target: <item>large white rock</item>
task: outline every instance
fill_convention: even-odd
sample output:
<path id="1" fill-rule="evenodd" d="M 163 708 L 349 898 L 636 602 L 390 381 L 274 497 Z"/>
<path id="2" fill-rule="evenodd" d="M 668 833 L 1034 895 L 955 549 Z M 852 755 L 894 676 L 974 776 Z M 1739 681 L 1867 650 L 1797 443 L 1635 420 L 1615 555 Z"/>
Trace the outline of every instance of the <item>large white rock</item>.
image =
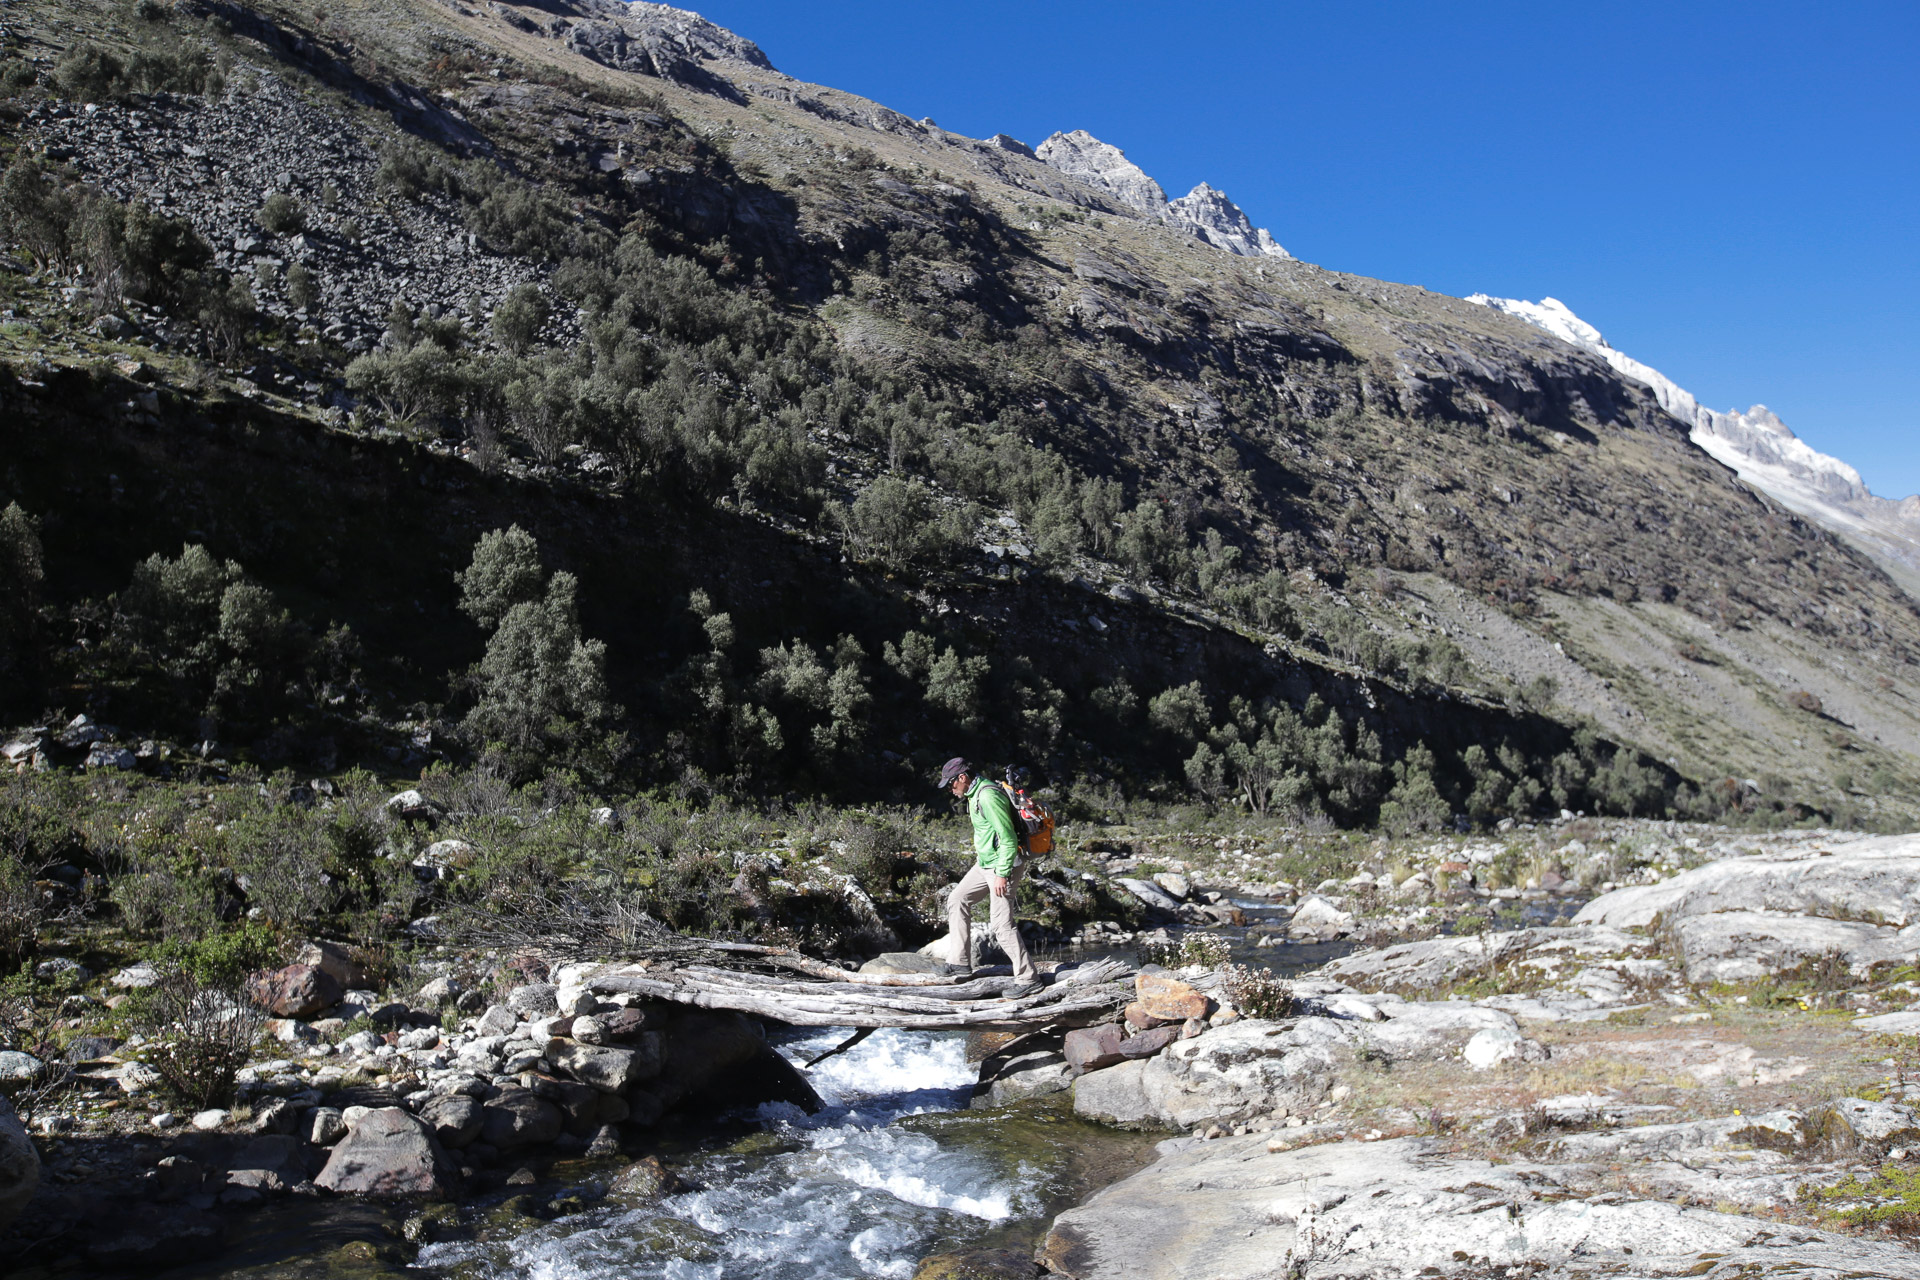
<path id="1" fill-rule="evenodd" d="M 1646 928 L 1660 915 L 1669 920 L 1724 911 L 1768 911 L 1903 927 L 1920 921 L 1920 833 L 1849 841 L 1824 854 L 1819 845 L 1710 863 L 1654 885 L 1623 888 L 1591 901 L 1573 917 L 1573 924 L 1605 924 L 1620 928 Z"/>
<path id="2" fill-rule="evenodd" d="M 1073 1085 L 1075 1111 L 1088 1118 L 1129 1127 L 1180 1129 L 1265 1116 L 1282 1109 L 1297 1112 L 1320 1103 L 1335 1082 L 1340 1065 L 1359 1049 L 1392 1061 L 1444 1059 L 1477 1032 L 1492 1029 L 1518 1033 L 1514 1020 L 1506 1014 L 1460 1002 L 1419 1003 L 1398 1001 L 1375 1004 L 1381 1022 L 1312 1015 L 1285 1023 L 1243 1019 L 1175 1043 L 1157 1057 L 1124 1063 L 1082 1076 Z"/>
<path id="3" fill-rule="evenodd" d="M 1343 1142 L 1270 1153 L 1266 1135 L 1206 1142 L 1183 1138 L 1163 1143 L 1155 1165 L 1099 1192 L 1085 1205 L 1060 1214 L 1039 1252 L 1049 1271 L 1077 1280 L 1255 1280 L 1292 1275 L 1319 1277 L 1488 1276 L 1512 1266 L 1533 1277 L 1692 1275 L 1724 1280 L 1758 1273 L 1776 1280 L 1829 1280 L 1841 1274 L 1920 1278 L 1920 1258 L 1900 1246 L 1792 1226 L 1782 1222 L 1614 1195 L 1599 1203 L 1577 1198 L 1588 1168 L 1450 1158 L 1441 1143 L 1416 1137 L 1371 1143 Z"/>

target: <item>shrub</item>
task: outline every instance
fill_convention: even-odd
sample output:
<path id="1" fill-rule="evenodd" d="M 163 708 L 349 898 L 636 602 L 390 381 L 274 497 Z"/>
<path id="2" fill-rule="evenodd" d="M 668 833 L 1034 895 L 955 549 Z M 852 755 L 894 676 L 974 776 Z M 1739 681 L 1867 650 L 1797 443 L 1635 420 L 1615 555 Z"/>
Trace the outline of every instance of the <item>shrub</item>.
<path id="1" fill-rule="evenodd" d="M 313 272 L 303 264 L 295 262 L 288 267 L 285 276 L 285 291 L 288 303 L 298 311 L 317 312 L 321 294 Z"/>
<path id="2" fill-rule="evenodd" d="M 921 482 L 889 475 L 880 477 L 859 494 L 849 508 L 843 509 L 839 520 L 858 554 L 872 556 L 896 568 L 957 554 L 972 544 L 972 513 L 963 508 L 940 509 L 928 487 Z"/>
<path id="3" fill-rule="evenodd" d="M 296 235 L 305 230 L 307 223 L 306 211 L 297 199 L 288 193 L 275 191 L 269 194 L 255 215 L 255 223 L 269 233 L 277 235 Z"/>
<path id="4" fill-rule="evenodd" d="M 27 695 L 32 684 L 27 677 L 36 663 L 40 587 L 44 574 L 38 522 L 14 502 L 0 510 L 0 704 L 15 700 L 8 695 Z"/>
<path id="5" fill-rule="evenodd" d="M 548 318 L 548 306 L 545 298 L 537 286 L 524 282 L 511 289 L 495 310 L 492 320 L 493 334 L 514 355 L 523 354 L 537 339 Z"/>
<path id="6" fill-rule="evenodd" d="M 197 942 L 169 948 L 160 963 L 161 979 L 144 993 L 143 1003 L 154 1040 L 144 1059 L 160 1076 L 165 1089 L 183 1105 L 197 1110 L 231 1103 L 236 1073 L 248 1060 L 264 1024 L 265 1012 L 246 989 L 250 973 L 271 963 L 274 950 L 272 935 L 261 927 L 247 926 Z"/>
<path id="7" fill-rule="evenodd" d="M 1292 1016 L 1297 1011 L 1293 985 L 1267 969 L 1255 969 L 1240 965 L 1228 965 L 1223 972 L 1223 986 L 1234 1006 L 1246 1017 L 1265 1020 L 1279 1020 Z"/>

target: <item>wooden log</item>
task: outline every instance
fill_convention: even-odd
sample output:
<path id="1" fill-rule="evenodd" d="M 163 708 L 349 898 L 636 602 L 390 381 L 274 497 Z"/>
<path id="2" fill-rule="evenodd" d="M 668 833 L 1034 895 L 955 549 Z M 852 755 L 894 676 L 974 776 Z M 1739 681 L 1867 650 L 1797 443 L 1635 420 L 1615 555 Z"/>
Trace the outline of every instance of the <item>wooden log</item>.
<path id="1" fill-rule="evenodd" d="M 703 1008 L 730 1010 L 798 1026 L 844 1026 L 858 1028 L 1029 1030 L 1043 1026 L 1068 1027 L 1087 1024 L 1113 1014 L 1132 997 L 1129 968 L 1117 962 L 1100 962 L 1061 974 L 1055 982 L 1019 999 L 987 998 L 999 983 L 994 980 L 948 983 L 943 990 L 920 985 L 910 990 L 850 982 L 794 980 L 702 966 L 601 969 L 592 976 L 590 987 L 599 994 L 627 994 Z"/>

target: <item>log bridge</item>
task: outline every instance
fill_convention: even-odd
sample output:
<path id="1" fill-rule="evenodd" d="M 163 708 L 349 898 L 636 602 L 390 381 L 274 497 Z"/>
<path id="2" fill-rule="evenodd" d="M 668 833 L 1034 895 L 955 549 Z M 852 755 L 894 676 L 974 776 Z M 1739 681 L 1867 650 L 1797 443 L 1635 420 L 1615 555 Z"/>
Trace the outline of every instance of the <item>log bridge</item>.
<path id="1" fill-rule="evenodd" d="M 703 1008 L 735 1011 L 796 1026 L 854 1028 L 866 1033 L 878 1028 L 1025 1032 L 1086 1026 L 1111 1018 L 1133 998 L 1133 967 L 1113 959 L 1061 964 L 1041 974 L 1042 987 L 1029 995 L 1008 999 L 998 994 L 1011 975 L 1004 967 L 960 980 L 925 974 L 853 973 L 794 953 L 743 945 L 716 944 L 717 949 L 736 953 L 728 958 L 789 970 L 797 977 L 749 971 L 715 964 L 647 961 L 602 966 L 587 979 L 587 988 L 599 995 L 624 994 Z"/>

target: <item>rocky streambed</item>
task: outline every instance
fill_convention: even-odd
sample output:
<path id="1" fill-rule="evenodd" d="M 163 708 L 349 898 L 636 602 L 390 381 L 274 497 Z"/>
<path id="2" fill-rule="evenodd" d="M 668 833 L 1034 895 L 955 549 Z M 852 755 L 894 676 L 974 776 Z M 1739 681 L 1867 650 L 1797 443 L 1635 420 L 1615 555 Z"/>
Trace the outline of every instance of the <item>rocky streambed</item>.
<path id="1" fill-rule="evenodd" d="M 24 1256 L 25 1274 L 114 1273 L 106 1243 L 225 1215 L 227 1251 L 191 1274 L 255 1277 L 388 1272 L 469 1277 L 1104 1277 L 1753 1275 L 1920 1277 L 1909 1237 L 1920 1203 L 1920 836 L 1832 841 L 1816 836 L 1603 894 L 1551 923 L 1356 947 L 1282 983 L 1240 961 L 1294 959 L 1338 942 L 1274 901 L 1235 890 L 1210 903 L 1250 917 L 1154 941 L 1128 1006 L 1108 1024 L 1009 1038 L 887 1031 L 805 1068 L 842 1038 L 837 1030 L 720 1036 L 700 1012 L 670 1013 L 596 996 L 590 967 L 524 973 L 506 998 L 431 1036 L 396 1009 L 375 1042 L 255 1067 L 248 1108 L 196 1132 L 149 1138 L 134 1175 L 161 1184 L 150 1203 L 92 1201 L 99 1222 L 70 1224 L 75 1256 Z M 398 1099 L 305 1096 L 305 1073 L 346 1052 Z M 446 1184 L 429 1188 L 353 1184 L 397 1152 Z M 748 1072 L 708 1090 L 698 1065 L 729 1044 Z M 35 1227 L 58 1217 L 67 1167 L 36 1202 Z M 1365 895 L 1326 891 L 1327 908 L 1366 924 Z M 253 1172 L 244 1157 L 285 1146 L 283 1163 Z M 126 1255 L 148 1272 L 180 1254 Z M 515 1135 L 532 1120 L 553 1120 L 554 1133 Z M 268 1206 L 244 1218 L 232 1213 L 251 1195 Z M 1290 941 L 1258 945 L 1279 924 Z"/>

